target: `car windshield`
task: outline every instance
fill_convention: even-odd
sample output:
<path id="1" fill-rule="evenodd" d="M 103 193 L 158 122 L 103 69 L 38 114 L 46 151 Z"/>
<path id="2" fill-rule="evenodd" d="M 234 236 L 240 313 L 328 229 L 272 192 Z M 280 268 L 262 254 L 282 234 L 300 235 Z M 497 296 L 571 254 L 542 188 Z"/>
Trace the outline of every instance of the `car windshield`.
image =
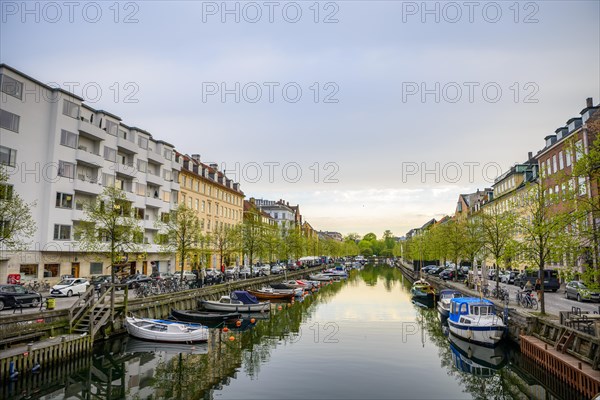
<path id="1" fill-rule="evenodd" d="M 59 285 L 70 285 L 72 284 L 74 280 L 72 279 L 63 279 L 65 280 L 61 280 L 58 284 Z"/>

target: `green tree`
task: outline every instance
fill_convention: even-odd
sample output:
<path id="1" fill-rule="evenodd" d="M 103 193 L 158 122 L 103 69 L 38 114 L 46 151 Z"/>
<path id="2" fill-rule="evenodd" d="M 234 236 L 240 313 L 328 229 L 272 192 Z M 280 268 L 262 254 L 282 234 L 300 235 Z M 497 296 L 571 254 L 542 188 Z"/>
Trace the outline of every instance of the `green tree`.
<path id="1" fill-rule="evenodd" d="M 567 228 L 573 220 L 573 214 L 569 212 L 564 212 L 557 206 L 561 200 L 557 194 L 550 194 L 544 184 L 544 179 L 527 186 L 524 198 L 524 215 L 518 219 L 518 225 L 523 234 L 523 245 L 521 251 L 524 257 L 538 269 L 541 277 L 540 300 L 540 313 L 545 314 L 544 287 L 544 274 L 545 266 L 553 259 L 558 259 L 572 247 L 571 235 L 567 234 Z"/>
<path id="2" fill-rule="evenodd" d="M 230 261 L 230 257 L 235 253 L 240 251 L 241 246 L 241 228 L 239 224 L 234 226 L 225 226 L 217 228 L 211 233 L 212 247 L 219 255 L 219 265 L 228 265 Z"/>
<path id="3" fill-rule="evenodd" d="M 463 249 L 465 257 L 469 260 L 473 273 L 472 277 L 476 277 L 476 258 L 480 255 L 484 245 L 484 239 L 481 213 L 476 213 L 469 218 L 460 222 L 464 225 L 464 238 Z"/>
<path id="4" fill-rule="evenodd" d="M 26 248 L 36 230 L 36 226 L 31 214 L 31 208 L 36 206 L 36 203 L 26 204 L 17 192 L 13 191 L 13 186 L 8 183 L 8 175 L 4 169 L 0 167 L 0 250 L 22 250 Z"/>
<path id="5" fill-rule="evenodd" d="M 156 222 L 159 229 L 159 237 L 163 239 L 158 242 L 165 253 L 175 253 L 180 262 L 181 272 L 180 278 L 183 282 L 183 275 L 185 267 L 185 260 L 192 260 L 192 255 L 197 252 L 201 231 L 200 222 L 195 211 L 185 206 L 182 202 L 175 211 L 173 210 L 161 221 Z"/>
<path id="6" fill-rule="evenodd" d="M 496 267 L 495 278 L 497 290 L 499 287 L 499 265 L 510 243 L 513 239 L 515 233 L 516 223 L 516 216 L 512 209 L 508 211 L 500 211 L 498 204 L 492 204 L 482 215 L 482 220 L 483 242 L 485 250 L 493 257 Z"/>
<path id="7" fill-rule="evenodd" d="M 253 209 L 247 212 L 244 212 L 244 220 L 242 226 L 242 247 L 243 251 L 248 257 L 251 274 L 253 274 L 254 257 L 262 252 L 265 242 L 265 227 L 262 221 L 262 217 L 258 209 Z"/>

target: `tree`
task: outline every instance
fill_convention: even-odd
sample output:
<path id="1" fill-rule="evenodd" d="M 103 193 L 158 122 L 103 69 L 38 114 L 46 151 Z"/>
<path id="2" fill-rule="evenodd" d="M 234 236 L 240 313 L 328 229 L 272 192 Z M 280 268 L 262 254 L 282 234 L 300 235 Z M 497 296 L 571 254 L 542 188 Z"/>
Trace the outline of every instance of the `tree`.
<path id="1" fill-rule="evenodd" d="M 276 226 L 269 226 L 265 227 L 263 241 L 263 245 L 261 249 L 262 255 L 267 259 L 269 263 L 273 260 L 275 255 L 276 255 L 281 243 L 281 240 L 279 228 Z"/>
<path id="2" fill-rule="evenodd" d="M 219 255 L 220 265 L 227 264 L 231 255 L 239 251 L 241 246 L 241 227 L 238 225 L 230 227 L 224 226 L 224 227 L 216 228 L 213 232 L 211 236 L 213 248 Z"/>
<path id="3" fill-rule="evenodd" d="M 507 249 L 508 244 L 513 238 L 515 230 L 516 215 L 512 210 L 506 211 L 500 211 L 497 204 L 492 204 L 482 215 L 482 220 L 483 242 L 485 250 L 493 257 L 496 267 L 496 272 L 495 277 L 497 291 L 499 287 L 499 264 Z"/>
<path id="4" fill-rule="evenodd" d="M 18 193 L 13 190 L 13 186 L 8 183 L 8 176 L 4 169 L 0 168 L 0 250 L 23 250 L 30 243 L 29 238 L 36 232 L 36 226 L 30 211 L 32 207 L 36 206 L 36 202 L 29 204 L 25 203 Z"/>
<path id="5" fill-rule="evenodd" d="M 447 238 L 447 254 L 454 263 L 457 272 L 459 268 L 460 264 L 459 262 L 464 253 L 465 231 L 465 227 L 464 223 L 454 220 L 450 220 L 444 224 L 442 232 Z M 456 280 L 456 272 L 454 275 L 454 280 Z"/>
<path id="6" fill-rule="evenodd" d="M 376 235 L 373 233 L 367 233 L 363 238 L 363 240 L 372 241 L 376 241 L 377 239 Z"/>
<path id="7" fill-rule="evenodd" d="M 567 210 L 563 210 L 557 206 L 561 200 L 558 194 L 550 194 L 544 184 L 544 180 L 539 180 L 527 186 L 524 198 L 524 204 L 525 214 L 518 219 L 518 225 L 523 234 L 522 255 L 530 262 L 538 268 L 540 276 L 540 313 L 545 314 L 544 289 L 544 274 L 545 266 L 553 259 L 559 259 L 571 246 L 571 238 L 566 229 L 572 222 L 573 214 Z"/>
<path id="8" fill-rule="evenodd" d="M 244 220 L 242 226 L 242 247 L 243 251 L 248 257 L 250 267 L 251 275 L 253 275 L 253 266 L 254 256 L 260 254 L 265 244 L 265 227 L 261 219 L 260 213 L 257 209 L 253 209 L 244 213 Z"/>
<path id="9" fill-rule="evenodd" d="M 181 269 L 181 281 L 183 281 L 183 276 L 186 259 L 190 260 L 193 254 L 197 251 L 201 229 L 198 217 L 195 211 L 185 206 L 182 202 L 177 208 L 169 213 L 167 218 L 157 222 L 161 239 L 159 243 L 165 252 L 174 253 L 179 257 Z"/>
<path id="10" fill-rule="evenodd" d="M 119 261 L 125 251 L 133 252 L 140 251 L 143 241 L 143 230 L 135 219 L 131 205 L 123 191 L 113 186 L 107 186 L 95 200 L 84 205 L 84 219 L 76 228 L 76 235 L 79 239 L 79 246 L 80 250 L 92 252 L 108 253 L 110 257 L 111 286 L 115 285 L 115 265 L 119 254 Z M 114 289 L 111 294 L 111 321 L 114 321 Z"/>
<path id="11" fill-rule="evenodd" d="M 108 253 L 110 258 L 110 264 L 111 282 L 115 283 L 115 271 L 114 267 L 122 253 L 140 251 L 143 241 L 143 230 L 134 217 L 131 203 L 121 189 L 110 186 L 105 187 L 103 191 L 94 201 L 84 204 L 84 219 L 76 228 L 76 235 L 79 239 L 79 247 L 82 251 Z"/>
<path id="12" fill-rule="evenodd" d="M 465 256 L 471 264 L 471 269 L 473 272 L 473 276 L 476 276 L 476 258 L 480 253 L 484 246 L 482 220 L 482 216 L 480 213 L 476 213 L 469 218 L 461 222 L 464 226 L 464 235 L 463 252 Z"/>

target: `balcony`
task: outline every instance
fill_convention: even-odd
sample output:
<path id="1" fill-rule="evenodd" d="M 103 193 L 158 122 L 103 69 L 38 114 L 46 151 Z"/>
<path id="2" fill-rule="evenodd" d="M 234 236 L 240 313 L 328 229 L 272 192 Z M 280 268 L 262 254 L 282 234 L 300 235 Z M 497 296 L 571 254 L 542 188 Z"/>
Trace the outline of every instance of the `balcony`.
<path id="1" fill-rule="evenodd" d="M 155 224 L 156 223 L 155 220 L 145 220 L 143 225 L 144 229 L 151 230 L 158 230 L 158 229 Z"/>
<path id="2" fill-rule="evenodd" d="M 76 150 L 76 160 L 82 163 L 95 167 L 99 167 L 103 165 L 103 158 L 98 154 L 92 153 L 82 146 Z"/>
<path id="3" fill-rule="evenodd" d="M 116 163 L 115 162 L 114 167 L 115 172 L 131 178 L 133 178 L 137 177 L 138 173 L 138 171 L 136 167 L 132 164 L 126 164 Z"/>
<path id="4" fill-rule="evenodd" d="M 91 179 L 85 176 L 79 176 L 74 182 L 74 190 L 85 193 L 96 195 L 100 194 L 103 190 L 103 186 L 95 179 Z"/>
<path id="5" fill-rule="evenodd" d="M 165 161 L 163 157 L 159 154 L 155 152 L 149 148 L 147 152 L 147 156 L 148 160 L 158 164 L 163 165 Z"/>
<path id="6" fill-rule="evenodd" d="M 171 190 L 180 191 L 180 185 L 179 183 L 175 181 L 171 181 L 170 184 L 170 186 Z"/>
<path id="7" fill-rule="evenodd" d="M 146 197 L 146 207 L 159 208 L 161 208 L 165 206 L 164 202 L 159 198 L 150 197 Z"/>
<path id="8" fill-rule="evenodd" d="M 86 220 L 85 216 L 85 212 L 83 210 L 79 210 L 75 209 L 72 212 L 72 220 L 75 221 L 84 221 Z"/>
<path id="9" fill-rule="evenodd" d="M 104 140 L 106 136 L 106 132 L 101 129 L 93 124 L 86 120 L 80 120 L 79 127 L 79 131 L 84 132 L 86 135 L 98 140 Z"/>
<path id="10" fill-rule="evenodd" d="M 149 184 L 153 184 L 158 186 L 162 186 L 164 183 L 164 179 L 161 177 L 148 172 L 146 175 L 146 182 Z"/>
<path id="11" fill-rule="evenodd" d="M 137 145 L 137 144 L 126 139 L 119 137 L 117 140 L 117 147 L 122 150 L 123 150 L 128 153 L 130 153 L 137 154 L 140 149 Z"/>

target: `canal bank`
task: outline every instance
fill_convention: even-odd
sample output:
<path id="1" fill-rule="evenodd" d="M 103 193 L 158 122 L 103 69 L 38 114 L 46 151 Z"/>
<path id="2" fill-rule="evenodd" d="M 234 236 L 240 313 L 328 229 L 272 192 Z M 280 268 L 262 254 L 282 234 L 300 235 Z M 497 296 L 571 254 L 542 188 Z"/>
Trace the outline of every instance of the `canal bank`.
<path id="1" fill-rule="evenodd" d="M 600 393 L 600 338 L 563 325 L 557 316 L 548 315 L 543 317 L 536 313 L 532 313 L 513 307 L 499 300 L 490 298 L 494 303 L 498 313 L 506 315 L 508 320 L 508 339 L 518 345 L 524 355 L 540 365 L 559 379 L 590 398 Z M 470 297 L 480 297 L 480 293 L 469 288 L 463 283 L 442 280 L 433 276 L 427 276 L 427 280 L 438 290 L 448 288 L 458 290 Z M 398 266 L 404 275 L 412 282 L 419 278 L 419 272 L 413 270 L 410 265 L 400 262 Z M 569 312 L 562 319 L 571 317 Z"/>
<path id="2" fill-rule="evenodd" d="M 295 279 L 322 270 L 323 265 L 279 275 L 275 275 L 236 281 L 200 288 L 136 299 L 129 299 L 126 292 L 116 292 L 115 305 L 111 309 L 109 291 L 98 299 L 92 288 L 68 309 L 41 311 L 29 314 L 7 314 L 0 316 L 0 346 L 5 347 L 0 352 L 0 381 L 9 379 L 16 369 L 22 376 L 30 373 L 36 365 L 44 368 L 65 362 L 88 352 L 95 341 L 108 339 L 125 332 L 124 325 L 124 317 L 130 313 L 140 317 L 165 318 L 169 316 L 171 309 L 198 309 L 198 300 L 214 300 L 235 290 L 254 289 L 288 279 Z"/>

